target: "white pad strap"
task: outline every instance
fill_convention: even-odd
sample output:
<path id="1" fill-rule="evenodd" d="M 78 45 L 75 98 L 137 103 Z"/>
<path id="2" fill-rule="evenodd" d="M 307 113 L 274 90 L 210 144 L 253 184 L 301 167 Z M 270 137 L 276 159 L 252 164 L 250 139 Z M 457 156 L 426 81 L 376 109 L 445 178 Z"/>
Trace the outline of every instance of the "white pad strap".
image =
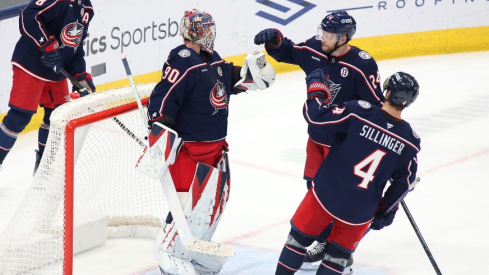
<path id="1" fill-rule="evenodd" d="M 152 178 L 157 179 L 166 171 L 169 165 L 173 164 L 175 160 L 182 143 L 182 140 L 175 131 L 156 121 L 152 126 L 149 136 L 149 147 L 146 145 L 136 165 L 136 169 Z"/>
<path id="2" fill-rule="evenodd" d="M 267 88 L 273 84 L 276 77 L 276 73 L 274 68 L 267 61 L 264 53 L 255 50 L 248 54 L 246 58 L 240 74 L 241 78 L 235 85 L 235 87 L 241 87 L 253 91 L 258 89 L 262 90 Z"/>

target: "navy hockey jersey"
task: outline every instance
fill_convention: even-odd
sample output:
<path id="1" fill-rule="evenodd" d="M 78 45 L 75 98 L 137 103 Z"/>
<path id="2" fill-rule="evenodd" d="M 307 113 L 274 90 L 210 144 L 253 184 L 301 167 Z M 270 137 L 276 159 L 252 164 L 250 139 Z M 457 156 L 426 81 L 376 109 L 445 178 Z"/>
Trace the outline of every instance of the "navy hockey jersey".
<path id="1" fill-rule="evenodd" d="M 149 120 L 154 121 L 163 116 L 170 116 L 176 120 L 176 130 L 183 141 L 216 141 L 225 139 L 227 132 L 228 106 L 230 99 L 230 95 L 237 93 L 232 85 L 233 73 L 236 68 L 232 63 L 224 62 L 216 51 L 211 54 L 201 50 L 200 54 L 182 44 L 170 52 L 169 56 L 162 69 L 162 79 L 155 87 L 151 94 L 147 104 Z"/>
<path id="2" fill-rule="evenodd" d="M 338 57 L 328 56 L 321 50 L 321 41 L 313 37 L 302 43 L 294 44 L 290 39 L 284 38 L 278 49 L 267 48 L 267 53 L 279 62 L 283 62 L 291 64 L 299 65 L 306 75 L 319 68 L 323 70 L 330 80 L 334 83 L 331 87 L 332 90 L 330 102 L 334 104 L 340 104 L 352 100 L 364 100 L 376 105 L 380 106 L 385 99 L 381 91 L 379 70 L 375 61 L 368 53 L 354 46 L 344 55 Z M 318 133 L 309 128 L 309 136 L 315 141 L 326 145 L 330 145 L 334 137 L 323 133 Z"/>
<path id="3" fill-rule="evenodd" d="M 339 105 L 333 105 L 328 108 L 317 99 L 307 100 L 304 106 L 304 116 L 311 128 L 319 132 L 336 134 L 329 153 L 321 165 L 313 181 L 315 193 L 325 209 L 337 218 L 348 223 L 359 224 L 369 222 L 373 217 L 376 209 L 382 198 L 384 188 L 389 179 L 393 180 L 391 184 L 386 191 L 384 198 L 386 205 L 390 205 L 397 200 L 415 179 L 417 170 L 417 154 L 420 150 L 420 139 L 407 122 L 401 119 L 396 119 L 386 113 L 380 108 L 365 101 L 352 101 Z"/>
<path id="4" fill-rule="evenodd" d="M 12 59 L 12 64 L 19 67 L 30 74 L 40 79 L 47 81 L 58 81 L 65 78 L 61 73 L 57 74 L 51 69 L 41 63 L 41 58 L 44 54 L 38 48 L 53 36 L 58 40 L 62 57 L 62 63 L 65 69 L 72 75 L 86 71 L 86 64 L 84 58 L 83 41 L 87 35 L 88 27 L 94 15 L 93 7 L 90 0 L 44 0 L 38 1 L 32 0 L 21 12 L 19 18 L 19 28 L 21 36 L 15 47 Z"/>

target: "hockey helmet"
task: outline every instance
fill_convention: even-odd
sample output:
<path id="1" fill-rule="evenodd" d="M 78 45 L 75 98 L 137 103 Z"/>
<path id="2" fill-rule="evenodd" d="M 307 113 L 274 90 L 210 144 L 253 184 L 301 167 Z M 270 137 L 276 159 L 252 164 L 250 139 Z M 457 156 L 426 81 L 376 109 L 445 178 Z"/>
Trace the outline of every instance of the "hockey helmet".
<path id="1" fill-rule="evenodd" d="M 204 11 L 200 11 L 194 8 L 193 10 L 185 12 L 180 24 L 180 32 L 184 39 L 187 39 L 194 43 L 201 45 L 201 49 L 210 53 L 214 52 L 213 51 L 214 43 L 216 36 L 216 26 L 214 21 L 211 15 Z"/>
<path id="2" fill-rule="evenodd" d="M 409 74 L 402 72 L 397 72 L 385 80 L 383 87 L 384 92 L 391 90 L 389 101 L 395 105 L 407 107 L 415 101 L 419 94 L 419 85 L 415 78 Z"/>
<path id="3" fill-rule="evenodd" d="M 345 11 L 339 10 L 341 11 L 335 11 L 327 15 L 326 16 L 318 27 L 318 37 L 322 37 L 322 30 L 331 33 L 336 33 L 337 37 L 338 42 L 344 33 L 347 37 L 347 42 L 351 40 L 356 31 L 356 22 L 352 16 L 351 16 Z"/>

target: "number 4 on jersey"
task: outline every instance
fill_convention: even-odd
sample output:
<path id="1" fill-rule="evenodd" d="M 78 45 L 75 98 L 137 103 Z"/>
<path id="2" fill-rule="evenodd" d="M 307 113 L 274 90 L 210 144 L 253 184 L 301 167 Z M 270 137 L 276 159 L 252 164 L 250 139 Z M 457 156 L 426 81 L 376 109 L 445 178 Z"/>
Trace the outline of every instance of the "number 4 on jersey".
<path id="1" fill-rule="evenodd" d="M 367 189 L 370 182 L 374 179 L 375 175 L 374 175 L 382 159 L 387 153 L 382 151 L 378 149 L 354 166 L 354 174 L 359 177 L 363 179 L 361 183 L 356 186 L 362 188 Z M 361 170 L 368 166 L 367 171 Z"/>

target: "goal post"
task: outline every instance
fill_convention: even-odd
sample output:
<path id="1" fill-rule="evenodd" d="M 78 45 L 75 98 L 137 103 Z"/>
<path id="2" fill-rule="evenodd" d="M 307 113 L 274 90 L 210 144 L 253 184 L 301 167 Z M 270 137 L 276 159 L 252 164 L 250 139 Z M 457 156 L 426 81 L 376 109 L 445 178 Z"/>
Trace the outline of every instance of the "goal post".
<path id="1" fill-rule="evenodd" d="M 21 204 L 0 237 L 0 274 L 73 274 L 73 255 L 94 247 L 105 244 L 107 238 L 116 237 L 132 237 L 155 238 L 168 211 L 168 207 L 160 183 L 135 170 L 134 167 L 142 150 L 141 146 L 147 131 L 142 123 L 136 102 L 130 86 L 99 92 L 67 103 L 57 108 L 52 114 L 49 138 L 40 166 Z M 138 85 L 138 90 L 146 103 L 154 84 Z"/>

